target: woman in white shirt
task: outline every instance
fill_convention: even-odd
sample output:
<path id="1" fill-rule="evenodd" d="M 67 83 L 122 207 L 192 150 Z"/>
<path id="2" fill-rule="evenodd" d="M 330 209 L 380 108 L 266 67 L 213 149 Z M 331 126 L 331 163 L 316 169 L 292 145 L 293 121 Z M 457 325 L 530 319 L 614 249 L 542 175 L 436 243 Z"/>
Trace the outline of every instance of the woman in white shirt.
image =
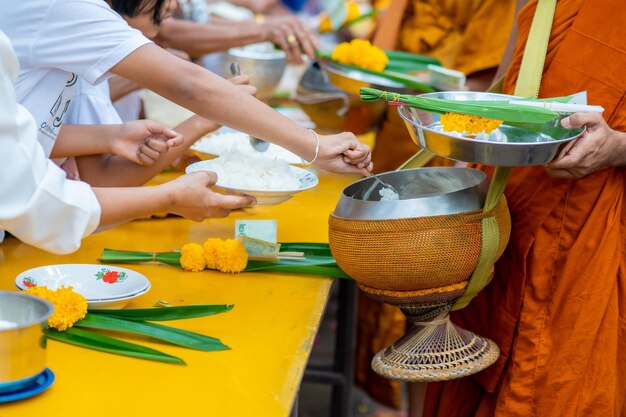
<path id="1" fill-rule="evenodd" d="M 66 179 L 63 171 L 46 157 L 37 139 L 36 125 L 32 116 L 21 106 L 16 103 L 13 83 L 17 77 L 19 66 L 7 37 L 0 30 L 0 116 L 0 230 L 6 230 L 25 242 L 55 253 L 67 253 L 77 249 L 82 238 L 93 232 L 99 227 L 106 227 L 136 218 L 162 212 L 171 212 L 196 220 L 227 215 L 230 210 L 255 203 L 250 197 L 225 196 L 211 192 L 208 187 L 216 182 L 216 176 L 212 173 L 197 173 L 198 175 L 186 175 L 174 181 L 154 187 L 124 188 L 91 188 L 85 183 Z"/>
<path id="2" fill-rule="evenodd" d="M 140 33 L 132 28 L 102 0 L 34 0 L 15 2 L 1 0 L 0 25 L 10 38 L 22 67 L 16 87 L 17 99 L 33 113 L 38 124 L 40 141 L 48 155 L 52 148 L 72 96 L 72 89 L 79 76 L 94 85 L 115 74 L 133 81 L 206 118 L 284 147 L 321 168 L 336 172 L 369 174 L 372 168 L 370 149 L 350 133 L 318 137 L 316 133 L 298 125 L 248 94 L 233 86 L 225 80 L 198 66 L 176 57 L 152 43 Z M 150 3 L 156 9 L 163 7 L 166 15 L 170 0 L 154 0 L 150 2 L 135 1 L 141 8 Z"/>

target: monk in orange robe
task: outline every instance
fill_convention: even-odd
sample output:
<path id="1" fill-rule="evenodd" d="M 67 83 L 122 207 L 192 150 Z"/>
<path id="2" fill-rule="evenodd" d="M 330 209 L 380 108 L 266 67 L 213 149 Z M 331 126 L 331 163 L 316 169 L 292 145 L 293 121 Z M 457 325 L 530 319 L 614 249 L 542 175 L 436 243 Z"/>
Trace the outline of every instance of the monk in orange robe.
<path id="1" fill-rule="evenodd" d="M 557 3 L 539 97 L 554 97 L 587 90 L 589 103 L 606 108 L 602 116 L 586 113 L 573 114 L 565 123 L 575 127 L 587 124 L 587 132 L 546 167 L 514 168 L 506 192 L 513 225 L 508 249 L 497 264 L 495 277 L 467 308 L 453 314 L 453 321 L 495 341 L 501 349 L 501 356 L 495 365 L 472 377 L 441 383 L 428 384 L 424 416 L 431 417 L 626 416 L 626 203 L 624 199 L 626 187 L 626 8 L 622 0 L 562 0 Z M 518 18 L 518 43 L 504 83 L 505 93 L 513 93 L 525 44 L 537 2 L 533 0 L 522 9 Z"/>

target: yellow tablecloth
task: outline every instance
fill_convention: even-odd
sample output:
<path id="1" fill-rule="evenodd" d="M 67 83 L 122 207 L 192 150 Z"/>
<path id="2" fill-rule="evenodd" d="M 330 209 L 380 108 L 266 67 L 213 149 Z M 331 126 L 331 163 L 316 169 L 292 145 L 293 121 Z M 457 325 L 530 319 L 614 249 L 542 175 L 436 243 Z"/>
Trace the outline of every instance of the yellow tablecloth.
<path id="1" fill-rule="evenodd" d="M 29 399 L 0 405 L 0 417 L 71 416 L 238 416 L 287 416 L 291 410 L 331 286 L 331 280 L 322 277 L 261 273 L 234 275 L 213 272 L 189 273 L 170 266 L 132 265 L 131 268 L 146 275 L 152 282 L 152 290 L 131 303 L 128 308 L 150 307 L 158 300 L 168 300 L 175 304 L 224 303 L 236 305 L 231 312 L 215 316 L 166 323 L 219 338 L 233 350 L 220 352 L 200 352 L 142 339 L 140 343 L 183 358 L 189 365 L 179 366 L 129 358 L 75 347 L 52 340 L 48 342 L 47 365 L 56 375 L 56 381 L 48 391 Z M 299 194 L 289 201 L 274 207 L 259 207 L 235 213 L 224 219 L 213 219 L 198 223 L 178 218 L 136 221 L 87 238 L 78 252 L 65 256 L 52 255 L 10 239 L 0 245 L 0 290 L 15 290 L 13 280 L 18 273 L 33 267 L 63 263 L 96 263 L 104 247 L 131 250 L 162 251 L 174 249 L 189 241 L 203 242 L 208 236 L 233 237 L 235 219 L 278 219 L 278 240 L 327 242 L 327 219 L 344 187 L 355 180 L 355 176 L 338 176 L 321 173 L 319 187 Z"/>

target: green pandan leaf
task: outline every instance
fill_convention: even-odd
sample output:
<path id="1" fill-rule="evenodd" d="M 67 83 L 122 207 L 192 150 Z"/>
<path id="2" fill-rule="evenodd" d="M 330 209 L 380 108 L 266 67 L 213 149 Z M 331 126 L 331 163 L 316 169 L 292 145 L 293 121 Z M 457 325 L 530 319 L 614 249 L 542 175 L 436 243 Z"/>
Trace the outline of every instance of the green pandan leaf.
<path id="1" fill-rule="evenodd" d="M 122 319 L 138 321 L 163 321 L 184 319 L 208 316 L 228 312 L 235 306 L 233 305 L 217 304 L 213 305 L 207 304 L 195 305 L 179 306 L 163 308 L 133 309 L 116 310 L 106 309 L 90 309 L 88 313 L 117 317 Z"/>
<path id="2" fill-rule="evenodd" d="M 100 329 L 120 331 L 145 335 L 174 344 L 193 349 L 205 351 L 211 351 L 226 350 L 230 348 L 225 345 L 218 339 L 188 331 L 158 324 L 118 318 L 118 317 L 92 313 L 90 312 L 85 318 L 75 323 L 75 327 Z"/>
<path id="3" fill-rule="evenodd" d="M 48 338 L 78 346 L 106 352 L 126 356 L 156 361 L 182 365 L 186 365 L 184 361 L 177 357 L 166 354 L 156 350 L 132 343 L 127 342 L 85 330 L 76 328 L 70 328 L 62 332 L 50 328 L 46 332 Z"/>
<path id="4" fill-rule="evenodd" d="M 510 122 L 535 123 L 546 123 L 558 117 L 558 113 L 542 107 L 535 107 L 512 104 L 504 100 L 484 101 L 467 101 L 440 99 L 420 96 L 400 94 L 393 92 L 388 92 L 371 88 L 361 88 L 361 99 L 364 101 L 375 101 L 379 100 L 394 101 L 398 101 L 407 105 L 427 111 L 438 113 L 446 113 L 448 112 L 473 115 Z"/>
<path id="5" fill-rule="evenodd" d="M 281 242 L 281 252 L 304 252 L 304 258 L 300 260 L 256 261 L 249 261 L 247 266 L 243 272 L 253 272 L 257 271 L 272 272 L 289 272 L 299 274 L 309 274 L 335 278 L 342 278 L 349 279 L 348 275 L 339 268 L 333 257 L 328 243 L 294 242 Z M 180 252 L 176 251 L 153 254 L 149 252 L 135 252 L 104 249 L 100 261 L 111 263 L 140 263 L 167 258 L 169 265 L 180 267 Z M 112 310 L 89 310 L 99 313 Z M 156 320 L 149 318 L 140 318 L 136 320 Z M 133 311 L 131 310 L 113 310 L 117 311 Z"/>

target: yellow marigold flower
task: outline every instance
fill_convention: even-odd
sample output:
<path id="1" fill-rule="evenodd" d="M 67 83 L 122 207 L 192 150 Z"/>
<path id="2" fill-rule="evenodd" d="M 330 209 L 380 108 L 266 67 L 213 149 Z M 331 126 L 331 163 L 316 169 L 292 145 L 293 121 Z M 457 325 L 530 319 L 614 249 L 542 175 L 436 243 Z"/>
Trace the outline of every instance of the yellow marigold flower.
<path id="1" fill-rule="evenodd" d="M 204 247 L 196 243 L 186 243 L 181 249 L 181 254 L 180 261 L 181 267 L 185 270 L 195 272 L 201 271 L 205 268 L 206 264 L 204 253 Z"/>
<path id="2" fill-rule="evenodd" d="M 320 16 L 319 31 L 323 33 L 331 32 L 333 28 L 332 27 L 332 22 L 329 15 L 326 13 L 321 13 Z"/>
<path id="3" fill-rule="evenodd" d="M 208 238 L 203 245 L 204 252 L 204 256 L 206 263 L 207 268 L 214 269 L 218 269 L 217 262 L 218 254 L 223 251 L 224 241 L 219 238 Z"/>
<path id="4" fill-rule="evenodd" d="M 76 322 L 86 317 L 88 304 L 86 299 L 80 294 L 74 291 L 72 287 L 61 287 L 55 290 L 51 290 L 44 286 L 32 286 L 25 293 L 31 295 L 40 297 L 45 299 L 52 303 L 54 307 L 54 311 L 48 320 L 48 326 L 56 329 L 60 331 L 64 331 L 68 328 L 72 327 Z"/>
<path id="5" fill-rule="evenodd" d="M 388 63 L 388 58 L 383 50 L 372 45 L 368 40 L 359 39 L 355 39 L 348 43 L 342 43 L 336 46 L 331 55 L 333 60 L 343 64 L 351 65 L 377 72 L 384 70 Z"/>
<path id="6" fill-rule="evenodd" d="M 343 64 L 350 64 L 350 54 L 351 48 L 349 43 L 345 42 L 336 46 L 333 51 L 331 55 L 331 59 L 335 61 L 339 62 Z"/>
<path id="7" fill-rule="evenodd" d="M 244 270 L 248 261 L 248 254 L 244 246 L 239 240 L 231 239 L 226 239 L 223 243 L 221 250 L 217 255 L 217 269 L 222 272 L 233 273 L 238 273 Z"/>
<path id="8" fill-rule="evenodd" d="M 348 1 L 345 3 L 346 9 L 346 15 L 345 22 L 350 22 L 356 19 L 361 15 L 359 7 L 357 3 L 352 1 Z"/>
<path id="9" fill-rule="evenodd" d="M 486 118 L 477 116 L 455 113 L 447 113 L 442 115 L 440 121 L 444 131 L 451 132 L 455 131 L 458 132 L 464 132 L 468 134 L 477 134 L 483 132 L 487 134 L 498 128 L 504 121 Z"/>

